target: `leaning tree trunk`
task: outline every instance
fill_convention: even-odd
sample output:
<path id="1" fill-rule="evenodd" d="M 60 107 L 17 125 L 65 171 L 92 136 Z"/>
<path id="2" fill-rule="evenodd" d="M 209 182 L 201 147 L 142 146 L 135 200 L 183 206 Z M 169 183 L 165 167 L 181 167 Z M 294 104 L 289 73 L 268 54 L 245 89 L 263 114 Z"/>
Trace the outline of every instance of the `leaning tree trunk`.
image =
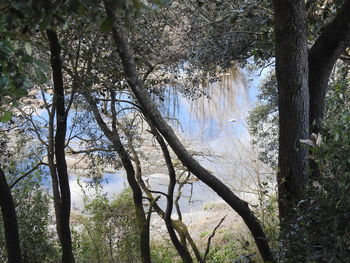
<path id="1" fill-rule="evenodd" d="M 0 169 L 0 204 L 3 221 L 5 234 L 5 238 L 7 250 L 8 258 L 8 263 L 22 263 L 22 256 L 20 247 L 19 232 L 14 202 L 4 173 L 1 167 Z"/>
<path id="2" fill-rule="evenodd" d="M 117 27 L 115 24 L 112 30 L 117 50 L 122 62 L 125 75 L 129 85 L 140 104 L 142 112 L 147 117 L 163 136 L 175 153 L 181 162 L 197 177 L 211 188 L 237 212 L 242 218 L 253 236 L 261 255 L 265 261 L 273 261 L 273 257 L 265 234 L 260 224 L 255 216 L 250 209 L 248 203 L 236 196 L 227 186 L 199 164 L 185 148 L 172 129 L 166 122 L 152 99 L 144 87 L 143 83 L 137 70 L 132 50 L 125 36 L 119 23 Z M 114 22 L 116 19 L 113 13 L 113 5 L 110 6 L 108 1 L 104 1 L 107 15 Z"/>
<path id="3" fill-rule="evenodd" d="M 306 12 L 303 0 L 294 1 L 290 0 L 274 0 L 273 4 L 275 15 L 276 67 L 276 72 L 278 89 L 279 107 L 279 166 L 277 179 L 278 183 L 278 198 L 281 227 L 281 237 L 285 244 L 286 259 L 291 258 L 289 262 L 302 262 L 306 260 L 300 250 L 293 251 L 292 244 L 301 244 L 302 240 L 297 229 L 292 229 L 291 225 L 296 222 L 298 216 L 296 210 L 299 203 L 303 198 L 308 179 L 307 162 L 307 156 L 308 152 L 305 146 L 301 145 L 300 140 L 309 138 L 309 101 L 308 78 L 308 59 L 307 36 Z M 297 237 L 301 238 L 295 243 Z"/>
<path id="4" fill-rule="evenodd" d="M 65 156 L 65 140 L 67 124 L 67 116 L 65 108 L 64 88 L 62 72 L 61 49 L 56 32 L 52 30 L 47 30 L 47 36 L 49 41 L 51 54 L 51 63 L 54 86 L 54 93 L 56 97 L 56 123 L 55 148 L 56 166 L 59 184 L 60 194 L 60 202 L 59 217 L 60 228 L 59 235 L 62 248 L 62 262 L 67 263 L 73 263 L 74 261 L 70 228 L 70 217 L 71 201 L 69 181 Z"/>

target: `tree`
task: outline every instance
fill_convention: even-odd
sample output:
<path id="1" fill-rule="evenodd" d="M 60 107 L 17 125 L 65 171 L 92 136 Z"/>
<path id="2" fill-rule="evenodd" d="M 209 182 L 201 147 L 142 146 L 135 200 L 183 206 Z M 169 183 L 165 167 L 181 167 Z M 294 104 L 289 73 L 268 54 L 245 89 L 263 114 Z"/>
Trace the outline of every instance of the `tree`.
<path id="1" fill-rule="evenodd" d="M 140 257 L 139 248 L 137 240 L 139 237 L 137 222 L 134 211 L 132 193 L 130 189 L 126 189 L 117 196 L 111 198 L 100 192 L 104 190 L 97 185 L 96 193 L 91 197 L 86 196 L 84 201 L 85 205 L 83 213 L 75 217 L 76 239 L 75 237 L 76 255 L 77 261 L 88 262 L 140 262 Z"/>
<path id="2" fill-rule="evenodd" d="M 68 104 L 67 109 L 65 105 L 65 96 L 62 72 L 61 49 L 57 34 L 54 30 L 48 29 L 46 32 L 50 47 L 51 55 L 51 62 L 54 90 L 54 101 L 56 116 L 56 131 L 54 143 L 55 157 L 56 162 L 55 165 L 59 187 L 60 198 L 59 205 L 59 212 L 57 217 L 58 231 L 59 236 L 62 248 L 62 262 L 73 263 L 74 261 L 70 228 L 70 217 L 71 201 L 69 181 L 66 161 L 65 156 L 65 151 L 67 124 L 67 117 L 71 104 Z"/>
<path id="3" fill-rule="evenodd" d="M 303 199 L 308 176 L 307 173 L 307 149 L 301 145 L 300 139 L 308 138 L 309 116 L 308 71 L 308 57 L 306 28 L 306 13 L 304 2 L 293 3 L 286 1 L 274 1 L 275 17 L 276 51 L 276 71 L 278 91 L 279 115 L 279 169 L 277 179 L 278 179 L 279 211 L 281 222 L 281 236 L 287 235 L 290 231 L 290 226 L 297 216 L 295 210 L 299 201 Z M 301 233 L 297 232 L 294 236 L 295 239 Z M 295 253 L 295 251 L 286 251 L 290 253 Z M 303 258 L 305 255 L 299 255 Z"/>
<path id="4" fill-rule="evenodd" d="M 51 26 L 50 22 L 62 21 L 58 13 L 66 9 L 66 3 L 45 3 L 22 1 L 9 1 L 1 4 L 1 27 L 5 33 L 1 43 L 2 48 L 1 65 L 5 74 L 1 76 L 2 82 L 0 96 L 2 114 L 1 119 L 9 120 L 12 116 L 7 109 L 3 110 L 3 104 L 17 105 L 19 98 L 24 96 L 31 85 L 28 80 L 30 75 L 34 79 L 45 79 L 45 66 L 38 60 L 31 56 L 33 50 L 28 36 L 34 29 L 44 31 Z M 60 47 L 55 34 L 50 28 L 46 33 L 50 43 L 52 59 L 53 78 L 57 100 L 55 106 L 57 106 L 57 129 L 54 147 L 57 164 L 57 171 L 59 178 L 61 200 L 59 204 L 55 203 L 55 208 L 60 207 L 57 223 L 60 229 L 59 236 L 62 242 L 63 252 L 63 261 L 68 262 L 74 262 L 72 250 L 69 226 L 70 202 L 70 196 L 67 170 L 65 162 L 64 151 L 67 118 L 65 110 L 65 104 L 60 59 Z M 24 71 L 28 63 L 34 67 L 36 74 L 31 75 Z M 25 41 L 24 48 L 15 48 L 14 45 Z M 57 193 L 56 188 L 54 188 L 54 193 Z M 4 15 L 3 10 L 8 14 Z"/>
<path id="5" fill-rule="evenodd" d="M 11 190 L 15 203 L 16 211 L 18 222 L 20 240 L 23 262 L 57 262 L 59 259 L 58 246 L 57 239 L 54 238 L 54 232 L 51 228 L 52 222 L 50 212 L 51 198 L 47 189 L 43 186 L 45 178 L 43 170 L 39 169 L 34 166 L 34 167 L 20 176 L 12 173 L 19 170 L 15 168 L 8 171 L 8 179 L 11 184 Z M 25 157 L 23 161 L 23 166 L 26 166 L 25 162 L 28 161 Z M 0 244 L 4 244 L 2 238 Z"/>
<path id="6" fill-rule="evenodd" d="M 264 260 L 269 261 L 273 261 L 273 257 L 266 238 L 261 226 L 252 212 L 249 208 L 248 203 L 242 200 L 238 197 L 224 184 L 198 163 L 189 153 L 184 147 L 171 128 L 165 121 L 154 103 L 145 89 L 143 83 L 137 70 L 132 50 L 119 23 L 114 25 L 112 31 L 115 44 L 123 65 L 125 75 L 130 87 L 141 106 L 141 110 L 146 117 L 150 119 L 152 123 L 158 130 L 169 144 L 181 162 L 196 176 L 210 187 L 230 205 L 243 219 L 250 230 L 254 238 L 260 252 Z M 106 11 L 107 15 L 111 21 L 118 21 L 113 12 L 114 8 L 110 1 L 104 1 Z"/>
<path id="7" fill-rule="evenodd" d="M 313 130 L 311 124 L 321 122 L 324 115 L 325 99 L 330 73 L 337 59 L 348 45 L 350 37 L 350 18 L 347 11 L 350 7 L 350 1 L 344 1 L 333 21 L 325 26 L 322 32 L 309 52 L 307 40 L 307 13 L 304 1 L 283 1 L 275 0 L 273 2 L 275 17 L 276 67 L 279 107 L 279 169 L 278 173 L 279 195 L 279 204 L 282 235 L 290 232 L 292 224 L 296 222 L 298 216 L 296 212 L 297 208 L 303 209 L 301 202 L 305 197 L 305 192 L 309 177 L 307 161 L 307 150 L 299 141 L 308 138 L 309 132 Z M 290 260 L 295 260 L 292 255 L 296 253 L 287 243 L 286 258 Z M 298 232 L 290 235 L 286 238 L 287 242 L 293 243 L 297 242 Z M 307 261 L 306 255 L 300 254 L 298 260 Z"/>
<path id="8" fill-rule="evenodd" d="M 224 184 L 201 166 L 190 154 L 161 115 L 151 96 L 161 95 L 159 80 L 164 84 L 171 83 L 171 78 L 164 75 L 160 78 L 146 78 L 157 68 L 164 72 L 173 72 L 174 68 L 187 62 L 197 67 L 193 71 L 204 72 L 202 76 L 193 78 L 197 84 L 220 64 L 219 71 L 232 65 L 232 59 L 242 61 L 252 56 L 264 59 L 271 57 L 271 15 L 267 1 L 198 1 L 187 1 L 183 5 L 178 1 L 174 1 L 174 7 L 198 14 L 183 16 L 184 28 L 190 25 L 191 29 L 187 36 L 177 35 L 187 45 L 184 50 L 179 49 L 179 43 L 173 38 L 161 37 L 168 25 L 163 17 L 158 25 L 157 19 L 143 14 L 140 19 L 124 19 L 130 14 L 135 15 L 141 6 L 149 10 L 153 2 L 145 4 L 141 1 L 103 1 L 107 16 L 103 18 L 100 1 L 93 2 L 82 0 L 47 3 L 42 7 L 37 5 L 40 1 L 29 2 L 11 1 L 1 7 L 17 16 L 10 24 L 10 18 L 1 14 L 0 29 L 5 32 L 6 37 L 0 41 L 1 67 L 4 73 L 1 77 L 1 101 L 2 120 L 10 120 L 5 103 L 19 100 L 28 84 L 21 63 L 38 64 L 29 54 L 33 51 L 29 39 L 25 38 L 24 50 L 13 48 L 11 40 L 22 38 L 10 34 L 11 29 L 32 31 L 39 23 L 39 29 L 45 33 L 50 45 L 54 90 L 52 109 L 48 110 L 50 131 L 48 150 L 48 158 L 53 179 L 58 232 L 63 248 L 63 262 L 74 262 L 69 228 L 70 198 L 67 167 L 65 159 L 67 116 L 73 100 L 74 92 L 67 104 L 63 83 L 75 84 L 87 76 L 79 66 L 92 73 L 86 80 L 83 92 L 102 131 L 113 144 L 113 150 L 117 151 L 134 192 L 134 201 L 138 215 L 142 243 L 141 250 L 144 262 L 150 262 L 148 223 L 143 204 L 143 191 L 152 200 L 141 186 L 137 163 L 133 159 L 132 147 L 125 147 L 122 136 L 118 134 L 115 103 L 115 82 L 121 90 L 131 88 L 133 94 L 127 93 L 131 97 L 136 97 L 140 109 L 162 148 L 168 167 L 171 183 L 168 190 L 168 206 L 164 215 L 173 243 L 177 242 L 171 219 L 174 172 L 164 139 L 187 169 L 208 185 L 229 204 L 244 220 L 251 232 L 264 260 L 273 261 L 273 257 L 261 226 L 245 201 L 240 199 Z M 344 0 L 341 4 L 330 1 L 324 2 L 327 12 L 320 6 L 320 1 L 291 1 L 273 0 L 275 18 L 276 69 L 279 109 L 279 203 L 282 235 L 292 232 L 291 227 L 308 208 L 303 201 L 308 198 L 306 190 L 310 176 L 308 168 L 308 149 L 299 142 L 308 138 L 311 131 L 320 133 L 330 73 L 336 60 L 349 45 L 350 35 L 349 0 Z M 61 55 L 57 32 L 64 35 L 65 27 L 54 29 L 67 7 L 78 13 L 68 12 L 68 19 L 79 31 L 79 26 L 85 29 L 86 21 L 80 21 L 92 17 L 91 6 L 99 9 L 92 14 L 99 19 L 104 19 L 100 28 L 104 33 L 111 32 L 117 52 L 113 52 L 107 36 L 101 37 L 94 25 L 88 28 L 93 45 L 89 47 L 80 36 L 70 41 L 76 46 Z M 290 247 L 300 237 L 302 229 L 297 229 L 293 235 L 285 235 L 286 258 L 292 258 L 292 254 L 301 252 Z M 104 119 L 93 106 L 104 102 L 104 110 L 112 112 L 112 128 L 108 128 Z M 322 19 L 311 21 L 321 13 L 331 18 L 331 13 L 337 13 L 331 23 L 323 24 Z M 7 183 L 2 179 L 3 195 L 2 201 L 9 200 L 6 204 L 11 204 Z M 112 96 L 96 101 L 89 88 Z M 191 261 L 186 248 L 177 243 L 179 252 L 187 263 Z M 319 176 L 318 166 L 311 160 L 312 178 Z M 209 31 L 202 39 L 199 34 L 190 35 L 199 31 L 202 27 Z M 73 50 L 77 52 L 74 69 L 70 64 Z M 307 28 L 315 25 L 323 26 L 321 30 L 317 29 L 309 33 Z M 94 53 L 102 55 L 97 57 L 99 64 L 91 59 Z M 80 59 L 80 47 L 88 60 Z M 252 10 L 251 5 L 262 7 L 262 11 Z M 20 63 L 10 60 L 15 53 Z M 56 114 L 56 133 L 54 137 L 54 118 Z M 142 26 L 147 20 L 153 27 Z M 300 261 L 305 260 L 306 254 L 300 254 Z M 214 21 L 210 18 L 210 14 L 216 14 Z M 309 50 L 308 41 L 314 44 Z M 265 48 L 267 54 L 260 54 Z M 108 85 L 105 90 L 99 86 Z M 158 40 L 163 45 L 155 45 Z M 124 72 L 116 70 L 123 67 Z M 265 14 L 268 19 L 261 19 Z M 184 87 L 185 93 L 190 89 Z"/>

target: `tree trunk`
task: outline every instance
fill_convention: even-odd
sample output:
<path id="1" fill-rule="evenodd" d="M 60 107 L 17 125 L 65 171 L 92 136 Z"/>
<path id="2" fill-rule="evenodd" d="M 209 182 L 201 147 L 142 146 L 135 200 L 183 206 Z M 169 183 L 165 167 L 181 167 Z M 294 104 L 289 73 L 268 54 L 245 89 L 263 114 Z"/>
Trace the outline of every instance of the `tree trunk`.
<path id="1" fill-rule="evenodd" d="M 1 167 L 0 170 L 0 203 L 3 221 L 4 227 L 6 244 L 8 257 L 8 263 L 22 263 L 22 257 L 19 238 L 19 232 L 14 202 L 4 173 Z"/>
<path id="2" fill-rule="evenodd" d="M 67 263 L 73 263 L 74 261 L 70 228 L 70 211 L 71 201 L 69 181 L 65 156 L 65 141 L 67 122 L 67 115 L 65 109 L 65 101 L 62 71 L 61 54 L 60 56 L 61 49 L 56 32 L 52 30 L 47 30 L 47 36 L 49 41 L 51 54 L 51 64 L 53 75 L 54 89 L 54 93 L 56 97 L 56 122 L 55 147 L 56 166 L 59 184 L 60 194 L 60 202 L 59 217 L 60 229 L 59 233 L 62 250 L 62 262 Z"/>
<path id="3" fill-rule="evenodd" d="M 320 132 L 320 125 L 324 119 L 325 109 L 325 98 L 328 88 L 328 84 L 330 75 L 335 63 L 341 54 L 350 44 L 350 16 L 349 12 L 350 8 L 350 0 L 346 0 L 343 4 L 335 18 L 332 22 L 325 26 L 315 43 L 310 50 L 309 55 L 309 80 L 310 102 L 310 126 L 315 134 L 316 133 Z"/>
<path id="4" fill-rule="evenodd" d="M 151 125 L 150 121 L 147 121 L 150 126 L 152 134 L 155 136 L 162 150 L 165 161 L 166 162 L 169 174 L 169 182 L 167 196 L 167 200 L 166 213 L 160 208 L 155 199 L 143 180 L 141 174 L 141 164 L 135 149 L 132 144 L 131 136 L 127 130 L 123 130 L 126 135 L 128 141 L 128 145 L 132 153 L 136 168 L 136 178 L 141 188 L 145 193 L 149 199 L 152 204 L 155 211 L 164 221 L 166 225 L 169 236 L 172 243 L 178 252 L 183 262 L 194 262 L 189 251 L 186 244 L 186 239 L 184 239 L 184 242 L 180 242 L 179 238 L 177 237 L 176 232 L 180 235 L 182 231 L 174 221 L 171 217 L 172 210 L 174 201 L 173 198 L 174 193 L 174 189 L 176 182 L 176 176 L 174 168 L 171 159 L 171 157 L 165 142 L 161 135 L 158 132 L 155 127 Z M 198 262 L 202 263 L 202 259 L 197 247 L 194 242 L 189 242 L 193 250 Z M 190 234 L 186 235 L 187 240 L 192 240 Z"/>
<path id="5" fill-rule="evenodd" d="M 248 203 L 242 200 L 237 196 L 223 183 L 198 163 L 185 148 L 177 137 L 172 129 L 163 118 L 161 114 L 145 88 L 137 70 L 132 51 L 126 38 L 120 27 L 114 26 L 112 31 L 118 53 L 122 61 L 125 75 L 129 85 L 140 104 L 142 112 L 147 117 L 163 136 L 183 164 L 197 177 L 211 188 L 237 212 L 242 218 L 252 234 L 254 238 L 261 255 L 265 261 L 273 261 L 273 257 L 264 232 L 257 219 L 250 209 Z M 104 1 L 107 15 L 112 21 L 115 21 L 115 17 L 112 11 L 114 9 L 109 6 L 107 1 Z"/>
<path id="6" fill-rule="evenodd" d="M 55 215 L 56 225 L 56 229 L 60 242 L 61 240 L 61 235 L 60 230 L 61 232 L 60 213 L 60 202 L 61 198 L 60 195 L 59 186 L 54 155 L 55 157 L 54 150 L 55 145 L 54 138 L 54 119 L 56 111 L 55 106 L 56 108 L 56 97 L 54 94 L 52 101 L 51 111 L 48 110 L 49 117 L 48 124 L 49 122 L 48 131 L 48 140 L 47 151 L 48 165 L 50 172 L 51 182 L 52 180 L 53 199 Z M 48 105 L 45 106 L 49 107 Z"/>
<path id="7" fill-rule="evenodd" d="M 133 194 L 133 199 L 135 207 L 135 213 L 140 235 L 140 249 L 141 259 L 142 263 L 151 263 L 150 249 L 149 232 L 149 224 L 146 218 L 143 206 L 143 201 L 142 191 L 136 180 L 135 175 L 135 171 L 128 153 L 124 147 L 121 141 L 118 133 L 115 126 L 115 114 L 113 113 L 112 132 L 108 127 L 101 116 L 99 112 L 93 97 L 89 92 L 90 91 L 84 90 L 84 95 L 94 115 L 96 121 L 102 131 L 108 139 L 113 145 L 114 148 L 117 152 L 120 159 L 125 170 L 127 175 L 127 179 Z M 111 110 L 115 113 L 115 108 Z"/>
<path id="8" fill-rule="evenodd" d="M 275 15 L 276 61 L 276 72 L 278 89 L 279 107 L 279 167 L 277 179 L 278 183 L 278 194 L 279 212 L 281 228 L 281 238 L 285 244 L 286 259 L 290 262 L 302 262 L 306 260 L 303 253 L 299 250 L 295 251 L 289 246 L 299 239 L 299 245 L 304 241 L 300 238 L 300 232 L 296 229 L 292 229 L 292 224 L 296 222 L 298 216 L 296 209 L 299 203 L 303 199 L 307 184 L 308 179 L 307 162 L 307 156 L 308 152 L 305 146 L 301 145 L 300 140 L 309 138 L 309 101 L 308 78 L 308 59 L 307 36 L 306 12 L 303 0 L 294 1 L 290 0 L 274 0 L 273 4 Z"/>
<path id="9" fill-rule="evenodd" d="M 176 174 L 167 145 L 162 137 L 155 128 L 151 124 L 151 129 L 154 135 L 160 146 L 167 166 L 169 178 L 169 182 L 167 194 L 167 203 L 165 212 L 164 219 L 170 238 L 172 242 L 182 259 L 184 263 L 192 263 L 193 261 L 191 256 L 186 246 L 181 243 L 176 235 L 171 216 L 172 213 L 174 200 L 173 199 L 174 194 L 174 190 L 176 183 Z M 199 254 L 195 252 L 198 263 L 203 263 L 203 261 Z"/>
<path id="10" fill-rule="evenodd" d="M 279 104 L 279 172 L 278 176 L 280 208 L 280 216 L 282 220 L 291 214 L 302 197 L 307 181 L 307 162 L 306 158 L 307 152 L 306 147 L 300 144 L 300 139 L 308 139 L 309 117 L 308 67 L 307 33 L 304 0 L 296 1 L 274 0 L 275 19 L 276 57 L 276 72 L 278 88 Z"/>

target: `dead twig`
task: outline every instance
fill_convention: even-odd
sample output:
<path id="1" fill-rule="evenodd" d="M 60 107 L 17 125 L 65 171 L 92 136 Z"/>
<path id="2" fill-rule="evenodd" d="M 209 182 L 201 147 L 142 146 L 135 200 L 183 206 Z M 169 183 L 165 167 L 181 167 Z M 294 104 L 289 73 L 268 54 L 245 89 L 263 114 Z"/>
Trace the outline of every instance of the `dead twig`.
<path id="1" fill-rule="evenodd" d="M 205 263 L 206 259 L 206 258 L 209 252 L 212 238 L 214 237 L 217 230 L 221 225 L 227 216 L 226 214 L 220 221 L 216 227 L 214 229 L 211 235 L 209 236 L 206 249 L 203 260 Z"/>

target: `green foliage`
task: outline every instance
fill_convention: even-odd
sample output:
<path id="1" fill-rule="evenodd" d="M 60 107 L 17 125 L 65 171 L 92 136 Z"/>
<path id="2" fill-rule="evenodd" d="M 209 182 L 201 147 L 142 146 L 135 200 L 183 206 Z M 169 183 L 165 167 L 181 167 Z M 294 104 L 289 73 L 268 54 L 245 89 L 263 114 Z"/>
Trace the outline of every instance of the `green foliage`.
<path id="1" fill-rule="evenodd" d="M 277 84 L 276 79 L 274 74 L 270 73 L 270 74 L 259 88 L 258 103 L 256 107 L 251 111 L 249 117 L 248 116 L 249 131 L 253 138 L 252 143 L 258 146 L 259 150 L 259 160 L 268 165 L 272 168 L 277 168 L 278 144 L 278 111 L 277 107 L 278 103 Z"/>
<path id="2" fill-rule="evenodd" d="M 58 245 L 52 227 L 52 219 L 50 213 L 50 207 L 51 199 L 46 188 L 42 188 L 43 180 L 40 171 L 31 175 L 30 175 L 18 182 L 12 190 L 12 194 L 15 202 L 22 252 L 24 262 L 28 263 L 45 262 L 57 262 L 59 259 L 59 254 Z M 1 236 L 0 237 L 0 258 L 2 262 L 6 262 L 6 254 L 3 225 L 1 222 L 0 227 Z M 19 176 L 11 174 L 7 177 L 10 182 Z"/>
<path id="3" fill-rule="evenodd" d="M 254 262 L 255 257 L 255 253 L 250 245 L 251 243 L 243 237 L 241 232 L 238 237 L 237 234 L 238 233 L 225 230 L 226 231 L 219 231 L 216 238 L 219 239 L 211 246 L 206 262 L 211 263 L 227 263 L 231 262 L 240 263 L 250 263 Z"/>
<path id="4" fill-rule="evenodd" d="M 77 262 L 139 262 L 139 245 L 136 219 L 134 215 L 134 211 L 131 192 L 128 188 L 115 198 L 117 199 L 111 200 L 106 196 L 97 191 L 95 196 L 91 198 L 86 197 L 83 214 L 77 215 L 75 220 L 73 237 Z"/>
<path id="5" fill-rule="evenodd" d="M 152 262 L 155 263 L 180 263 L 181 261 L 176 250 L 170 242 L 170 241 L 159 243 L 161 242 L 153 242 L 151 245 L 151 254 Z"/>
<path id="6" fill-rule="evenodd" d="M 28 73 L 28 69 L 34 68 L 33 70 L 44 82 L 48 80 L 41 78 L 47 72 L 47 67 L 33 57 L 33 50 L 30 38 L 30 28 L 34 28 L 43 16 L 35 12 L 38 8 L 36 5 L 38 1 L 34 1 L 31 5 L 25 1 L 10 1 L 1 7 L 2 11 L 0 14 L 0 32 L 2 36 L 0 40 L 0 122 L 8 122 L 11 118 L 11 111 L 12 107 L 17 106 L 19 99 L 27 95 L 28 89 L 32 87 L 31 77 Z"/>
<path id="7" fill-rule="evenodd" d="M 348 223 L 350 220 L 350 123 L 350 93 L 348 89 L 350 83 L 349 79 L 345 79 L 334 82 L 332 89 L 327 98 L 328 104 L 328 116 L 323 129 L 323 140 L 320 147 L 315 147 L 311 149 L 313 156 L 320 167 L 321 177 L 313 179 L 310 183 L 310 207 L 305 219 L 307 223 L 306 228 L 309 234 L 310 252 L 313 261 L 325 260 L 328 262 L 349 262 L 350 258 L 350 227 Z"/>
<path id="8" fill-rule="evenodd" d="M 254 212 L 259 220 L 269 241 L 272 250 L 277 253 L 279 249 L 279 225 L 278 204 L 277 200 L 276 189 L 272 186 L 274 186 L 274 180 L 267 177 L 265 181 L 258 183 L 258 201 L 256 205 L 252 205 Z M 274 174 L 271 175 L 274 176 Z"/>
<path id="9" fill-rule="evenodd" d="M 189 60 L 194 68 L 199 68 L 202 70 L 209 70 L 216 69 L 218 66 L 224 69 L 229 68 L 238 61 L 242 62 L 248 58 L 254 57 L 256 63 L 264 64 L 267 58 L 272 57 L 272 45 L 268 45 L 273 40 L 271 3 L 268 1 L 258 1 L 254 0 L 242 1 L 233 0 L 221 1 L 188 1 L 187 6 L 187 10 L 182 11 L 190 14 L 188 20 L 191 26 L 189 30 L 189 41 L 192 45 L 189 51 L 190 56 Z M 187 5 L 183 4 L 184 8 Z"/>

